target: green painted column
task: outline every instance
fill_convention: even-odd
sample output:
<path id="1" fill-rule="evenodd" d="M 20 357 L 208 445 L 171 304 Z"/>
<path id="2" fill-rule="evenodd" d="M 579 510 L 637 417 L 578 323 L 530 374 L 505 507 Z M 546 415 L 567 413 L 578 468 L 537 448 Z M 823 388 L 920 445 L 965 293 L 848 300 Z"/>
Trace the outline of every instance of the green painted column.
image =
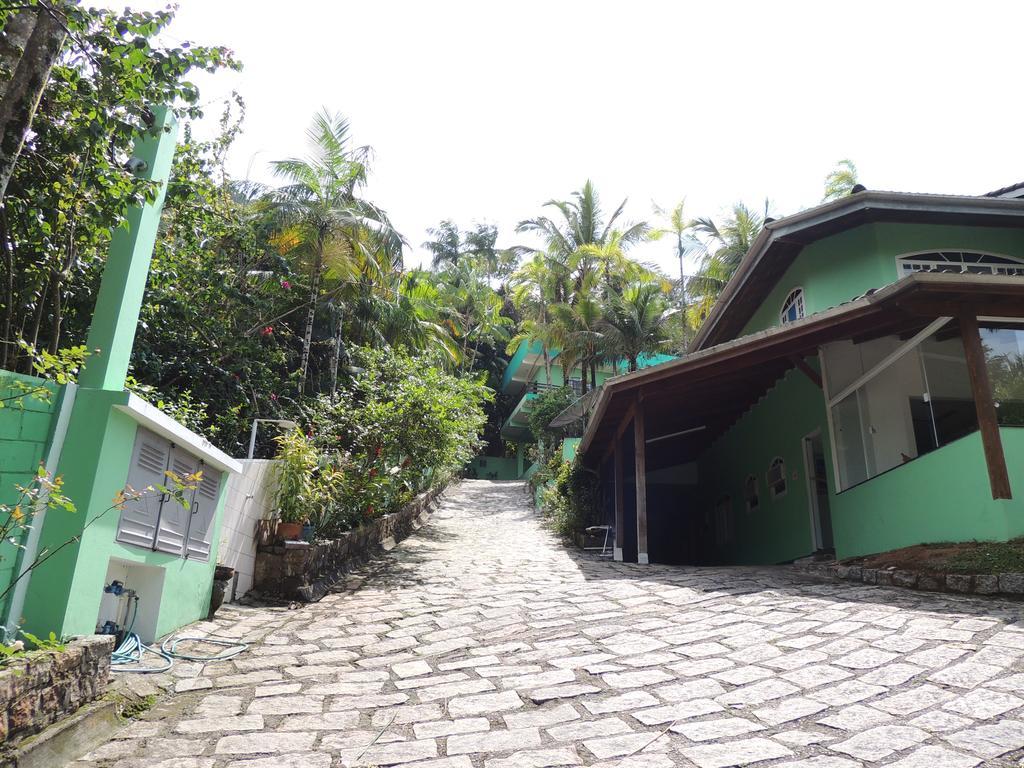
<path id="1" fill-rule="evenodd" d="M 132 159 L 146 164 L 135 173 L 141 178 L 157 181 L 160 185 L 155 199 L 140 207 L 134 207 L 127 213 L 127 227 L 119 227 L 113 233 L 87 343 L 88 349 L 93 350 L 79 378 L 81 387 L 108 390 L 123 390 L 130 359 L 177 139 L 177 121 L 169 107 L 158 107 L 153 110 L 155 119 L 152 131 L 137 141 Z"/>

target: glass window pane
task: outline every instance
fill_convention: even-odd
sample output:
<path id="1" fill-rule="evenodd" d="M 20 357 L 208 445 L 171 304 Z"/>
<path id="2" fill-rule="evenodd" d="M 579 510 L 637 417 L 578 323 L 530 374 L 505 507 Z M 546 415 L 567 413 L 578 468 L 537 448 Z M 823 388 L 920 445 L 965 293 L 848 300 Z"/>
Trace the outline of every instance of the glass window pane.
<path id="1" fill-rule="evenodd" d="M 990 380 L 997 409 L 997 416 L 1000 426 L 1024 426 L 1024 331 L 1006 328 L 982 328 L 981 334 Z"/>
<path id="2" fill-rule="evenodd" d="M 958 334 L 928 338 L 922 343 L 921 348 L 931 405 L 937 444 L 941 446 L 977 430 L 977 416 L 962 341 Z"/>
<path id="3" fill-rule="evenodd" d="M 857 392 L 853 392 L 832 408 L 832 420 L 835 433 L 836 456 L 839 469 L 840 488 L 847 488 L 863 481 L 868 478 L 863 436 Z"/>

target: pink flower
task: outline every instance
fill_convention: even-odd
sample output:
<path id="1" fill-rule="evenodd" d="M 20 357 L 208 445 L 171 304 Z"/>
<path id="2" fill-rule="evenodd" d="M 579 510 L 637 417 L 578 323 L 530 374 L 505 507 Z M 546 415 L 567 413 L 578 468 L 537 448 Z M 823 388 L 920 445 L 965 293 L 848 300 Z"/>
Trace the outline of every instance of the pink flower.
<path id="1" fill-rule="evenodd" d="M 278 398 L 276 394 L 271 392 L 270 397 L 271 400 L 276 402 Z"/>
<path id="2" fill-rule="evenodd" d="M 261 329 L 261 335 L 266 336 L 270 336 L 273 332 L 273 327 L 268 325 Z"/>
<path id="3" fill-rule="evenodd" d="M 287 280 L 282 280 L 280 284 L 283 289 L 288 290 L 291 288 L 291 283 Z"/>

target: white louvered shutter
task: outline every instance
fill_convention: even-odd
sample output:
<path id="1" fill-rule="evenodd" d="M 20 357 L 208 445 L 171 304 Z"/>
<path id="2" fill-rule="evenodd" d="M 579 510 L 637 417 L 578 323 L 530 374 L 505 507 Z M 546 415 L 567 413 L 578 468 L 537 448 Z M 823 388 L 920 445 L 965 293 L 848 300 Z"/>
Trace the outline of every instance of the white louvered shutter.
<path id="1" fill-rule="evenodd" d="M 208 466 L 203 466 L 203 477 L 196 490 L 188 532 L 186 551 L 186 558 L 208 561 L 210 556 L 213 521 L 219 497 L 221 477 L 220 471 Z"/>
<path id="2" fill-rule="evenodd" d="M 183 555 L 191 511 L 194 503 L 195 490 L 186 490 L 183 495 L 187 506 L 183 507 L 177 499 L 169 496 L 165 501 L 161 508 L 154 550 L 181 556 Z M 183 481 L 199 469 L 199 461 L 193 456 L 177 446 L 172 446 L 170 469 Z M 164 483 L 173 489 L 173 482 L 168 478 Z"/>
<path id="3" fill-rule="evenodd" d="M 163 494 L 146 488 L 164 484 L 166 470 L 170 461 L 171 445 L 169 441 L 139 426 L 137 432 L 128 475 L 126 493 L 131 497 L 132 491 L 142 494 L 139 498 L 126 500 L 122 510 L 116 538 L 118 542 L 148 548 L 153 548 L 160 513 Z"/>

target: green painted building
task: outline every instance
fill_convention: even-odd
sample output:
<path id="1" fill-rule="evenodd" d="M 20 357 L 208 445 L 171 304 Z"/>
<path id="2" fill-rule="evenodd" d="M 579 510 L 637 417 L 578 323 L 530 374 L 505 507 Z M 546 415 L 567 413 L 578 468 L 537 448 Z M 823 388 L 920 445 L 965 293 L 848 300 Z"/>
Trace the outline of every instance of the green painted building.
<path id="1" fill-rule="evenodd" d="M 502 480 L 512 480 L 524 477 L 530 466 L 525 457 L 525 446 L 534 439 L 529 427 L 529 416 L 536 398 L 547 390 L 568 386 L 578 393 L 583 393 L 583 373 L 578 366 L 567 374 L 558 349 L 547 349 L 539 342 L 522 341 L 505 371 L 502 383 L 502 392 L 512 397 L 515 402 L 512 412 L 502 425 L 501 436 L 507 442 L 518 444 L 515 456 L 507 459 L 480 457 L 470 464 L 469 473 L 478 477 Z M 615 365 L 605 361 L 598 367 L 592 379 L 588 379 L 588 386 L 594 383 L 599 387 L 608 379 L 625 371 L 626 365 L 623 361 Z M 638 366 L 642 369 L 673 360 L 673 356 L 658 354 L 639 357 Z"/>
<path id="2" fill-rule="evenodd" d="M 991 195 L 964 197 L 862 191 L 766 225 L 702 327 L 688 355 L 665 365 L 608 380 L 597 398 L 579 452 L 604 478 L 606 519 L 616 525 L 616 557 L 638 561 L 768 564 L 833 551 L 840 559 L 927 542 L 1008 539 L 1024 535 L 1024 201 L 1010 188 Z"/>
<path id="3" fill-rule="evenodd" d="M 124 388 L 177 135 L 173 113 L 157 108 L 151 131 L 135 146 L 138 173 L 160 184 L 155 200 L 128 212 L 128 226 L 114 231 L 87 344 L 91 352 L 77 383 L 57 388 L 45 381 L 4 373 L 1 377 L 10 389 L 15 379 L 50 391 L 50 397 L 26 397 L 20 407 L 0 409 L 0 492 L 9 495 L 15 483 L 26 485 L 41 462 L 51 475 L 63 478 L 63 493 L 76 505 L 74 512 L 40 506 L 17 551 L 11 545 L 0 554 L 0 591 L 9 592 L 0 607 L 8 637 L 20 627 L 40 636 L 53 631 L 66 636 L 94 633 L 108 622 L 134 629 L 146 643 L 208 614 L 228 473 L 241 471 L 241 464 Z M 179 499 L 157 487 L 175 487 L 167 472 L 184 480 Z M 106 589 L 116 581 L 130 592 Z"/>

